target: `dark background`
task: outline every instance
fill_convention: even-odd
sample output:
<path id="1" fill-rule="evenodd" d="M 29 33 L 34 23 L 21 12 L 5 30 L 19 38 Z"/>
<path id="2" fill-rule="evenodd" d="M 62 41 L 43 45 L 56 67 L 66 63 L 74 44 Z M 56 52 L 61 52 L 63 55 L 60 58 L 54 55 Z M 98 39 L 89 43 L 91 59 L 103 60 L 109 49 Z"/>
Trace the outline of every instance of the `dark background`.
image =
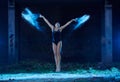
<path id="1" fill-rule="evenodd" d="M 91 16 L 90 20 L 85 23 L 81 28 L 74 31 L 72 33 L 70 28 L 75 24 L 72 24 L 62 32 L 64 36 L 63 39 L 63 50 L 62 61 L 65 62 L 74 62 L 72 61 L 81 62 L 93 62 L 93 61 L 97 62 L 101 60 L 101 45 L 100 41 L 101 35 L 101 27 L 103 26 L 104 12 L 104 4 L 102 0 L 73 0 L 69 0 L 69 3 L 68 0 L 50 0 L 52 1 L 40 0 L 33 1 L 31 0 L 16 0 L 16 32 L 18 40 L 19 52 L 19 60 L 24 60 L 29 59 L 31 60 L 36 59 L 41 61 L 53 61 L 53 55 L 51 45 L 51 33 L 49 27 L 40 19 L 37 21 L 41 21 L 41 25 L 46 28 L 44 33 L 43 31 L 43 33 L 36 30 L 29 24 L 23 19 L 22 19 L 20 15 L 21 11 L 26 7 L 30 8 L 34 13 L 41 13 L 46 16 L 45 17 L 49 19 L 49 21 L 53 24 L 57 21 L 59 21 L 62 25 L 66 23 L 69 20 L 73 18 L 81 16 L 86 13 L 91 15 Z M 8 60 L 8 5 L 7 0 L 0 0 L 0 51 L 0 64 L 4 65 L 7 64 Z M 115 0 L 112 2 L 113 12 L 113 59 L 115 62 L 120 61 L 120 25 L 119 20 L 120 22 L 120 17 L 119 0 Z"/>
<path id="2" fill-rule="evenodd" d="M 34 2 L 16 2 L 16 20 L 19 22 L 16 22 L 17 24 L 16 28 L 19 28 L 18 36 L 19 38 L 19 50 L 20 48 L 19 59 L 22 60 L 30 59 L 32 60 L 34 59 L 41 60 L 41 62 L 53 62 L 53 55 L 51 41 L 51 32 L 49 28 L 45 22 L 41 19 L 38 19 L 39 22 L 43 29 L 43 33 L 36 30 L 29 24 L 20 16 L 22 11 L 27 7 L 28 8 L 35 13 L 40 13 L 42 14 L 53 24 L 58 21 L 62 24 L 61 25 L 65 24 L 65 23 L 73 18 L 79 17 L 85 14 L 89 14 L 91 17 L 81 28 L 73 31 L 70 29 L 74 27 L 74 23 L 73 23 L 66 28 L 62 33 L 63 37 L 63 48 L 62 61 L 65 62 L 100 62 L 101 60 L 101 29 L 104 11 L 104 2 L 102 1 L 97 2 L 95 1 L 91 2 L 81 1 L 69 1 L 71 2 L 65 1 L 60 1 L 56 2 L 56 1 L 51 2 L 37 1 L 37 0 Z"/>
<path id="3" fill-rule="evenodd" d="M 120 1 L 119 0 L 115 0 L 114 2 L 113 0 L 113 61 L 118 62 L 120 61 L 120 8 L 119 10 Z"/>
<path id="4" fill-rule="evenodd" d="M 0 65 L 2 65 L 7 64 L 8 60 L 8 7 L 7 0 L 0 0 Z"/>

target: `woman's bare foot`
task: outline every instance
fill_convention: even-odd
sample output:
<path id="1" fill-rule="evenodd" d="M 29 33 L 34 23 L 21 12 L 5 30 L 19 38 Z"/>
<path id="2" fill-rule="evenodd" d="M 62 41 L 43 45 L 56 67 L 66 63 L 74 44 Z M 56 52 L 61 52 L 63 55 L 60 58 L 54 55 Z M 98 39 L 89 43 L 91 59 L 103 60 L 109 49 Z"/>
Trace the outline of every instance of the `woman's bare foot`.
<path id="1" fill-rule="evenodd" d="M 60 72 L 60 68 L 58 68 L 57 67 L 56 72 Z"/>

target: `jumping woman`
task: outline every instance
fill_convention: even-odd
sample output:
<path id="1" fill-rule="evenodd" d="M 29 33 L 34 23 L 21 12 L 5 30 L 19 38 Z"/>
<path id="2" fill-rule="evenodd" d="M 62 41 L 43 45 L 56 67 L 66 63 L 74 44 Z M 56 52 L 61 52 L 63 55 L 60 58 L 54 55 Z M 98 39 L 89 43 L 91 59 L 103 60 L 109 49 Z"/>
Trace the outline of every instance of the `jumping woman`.
<path id="1" fill-rule="evenodd" d="M 73 19 L 67 22 L 65 25 L 62 26 L 61 27 L 59 22 L 54 23 L 56 24 L 54 25 L 53 25 L 42 15 L 38 16 L 43 19 L 48 25 L 50 28 L 52 32 L 52 45 L 54 56 L 56 67 L 56 72 L 60 72 L 61 68 L 61 64 L 60 66 L 61 62 L 61 56 L 62 42 L 62 38 L 61 34 L 62 30 L 74 21 L 76 21 L 76 19 Z"/>

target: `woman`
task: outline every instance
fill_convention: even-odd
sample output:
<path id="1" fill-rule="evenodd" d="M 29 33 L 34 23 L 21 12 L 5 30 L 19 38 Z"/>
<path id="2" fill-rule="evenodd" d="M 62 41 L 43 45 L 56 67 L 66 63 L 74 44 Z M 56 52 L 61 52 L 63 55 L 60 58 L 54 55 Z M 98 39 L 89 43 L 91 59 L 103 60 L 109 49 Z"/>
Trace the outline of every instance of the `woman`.
<path id="1" fill-rule="evenodd" d="M 55 26 L 50 23 L 43 15 L 40 15 L 40 19 L 41 17 L 48 25 L 51 29 L 52 33 L 52 45 L 54 56 L 56 67 L 56 72 L 60 72 L 61 68 L 61 64 L 60 66 L 61 60 L 61 52 L 60 54 L 62 47 L 62 38 L 61 34 L 62 30 L 66 27 L 71 23 L 74 21 L 76 21 L 76 19 L 73 19 L 66 23 L 66 24 L 62 26 L 61 27 L 59 22 L 55 23 Z"/>

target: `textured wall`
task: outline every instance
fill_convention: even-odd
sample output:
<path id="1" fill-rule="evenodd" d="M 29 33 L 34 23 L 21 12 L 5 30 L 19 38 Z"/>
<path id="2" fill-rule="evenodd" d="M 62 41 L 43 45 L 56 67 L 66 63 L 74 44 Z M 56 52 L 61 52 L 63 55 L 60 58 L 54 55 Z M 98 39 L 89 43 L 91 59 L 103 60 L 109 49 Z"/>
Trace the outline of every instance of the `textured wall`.
<path id="1" fill-rule="evenodd" d="M 8 20 L 7 19 L 8 15 L 7 4 L 7 0 L 0 0 L 0 64 L 4 64 L 3 65 L 7 63 L 8 57 Z"/>

